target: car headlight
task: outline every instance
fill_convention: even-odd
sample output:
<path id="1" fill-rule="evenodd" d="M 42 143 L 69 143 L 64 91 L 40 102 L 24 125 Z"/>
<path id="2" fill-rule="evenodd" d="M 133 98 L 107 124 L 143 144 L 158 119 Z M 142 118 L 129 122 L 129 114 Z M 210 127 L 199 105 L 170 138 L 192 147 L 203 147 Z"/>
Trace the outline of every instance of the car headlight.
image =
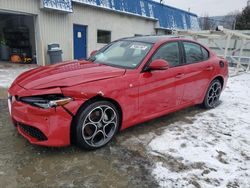
<path id="1" fill-rule="evenodd" d="M 74 100 L 70 97 L 66 97 L 60 94 L 52 94 L 50 95 L 33 96 L 27 97 L 19 97 L 17 100 L 31 105 L 34 106 L 46 109 L 59 106 L 63 106 Z"/>

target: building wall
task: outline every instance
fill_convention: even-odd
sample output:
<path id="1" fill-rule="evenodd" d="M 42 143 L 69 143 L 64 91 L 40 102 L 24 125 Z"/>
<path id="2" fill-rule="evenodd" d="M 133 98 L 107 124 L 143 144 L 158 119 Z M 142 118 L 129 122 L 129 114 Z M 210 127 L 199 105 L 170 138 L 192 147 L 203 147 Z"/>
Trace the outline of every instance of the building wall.
<path id="1" fill-rule="evenodd" d="M 115 13 L 110 11 L 102 10 L 84 5 L 78 4 L 73 5 L 74 12 L 71 16 L 71 22 L 72 20 L 71 29 L 71 36 L 73 36 L 73 24 L 81 24 L 89 26 L 87 31 L 88 39 L 88 54 L 93 50 L 97 50 L 104 46 L 104 44 L 97 44 L 97 29 L 111 31 L 111 40 L 113 41 L 120 38 L 132 36 L 136 34 L 142 34 L 144 35 L 155 34 L 155 30 L 154 30 L 156 22 L 151 20 L 146 20 L 146 19 L 134 16 L 129 16 L 125 14 L 121 14 Z"/>
<path id="2" fill-rule="evenodd" d="M 10 11 L 27 13 L 32 14 L 37 14 L 41 11 L 39 9 L 40 5 L 40 1 L 38 0 L 0 0 L 0 9 Z"/>
<path id="3" fill-rule="evenodd" d="M 186 29 L 193 30 L 191 29 L 200 30 L 198 22 L 197 15 L 190 12 L 169 6 L 163 3 L 158 3 L 161 1 L 143 0 L 63 0 L 67 6 L 69 11 L 74 11 L 74 9 L 70 9 L 70 2 L 76 2 L 84 4 L 89 4 L 89 5 L 116 11 L 122 12 L 126 12 L 130 14 L 138 15 L 153 18 L 159 20 L 159 26 L 163 28 L 172 29 L 179 29 L 183 30 Z M 45 0 L 47 1 L 54 2 L 58 0 Z"/>
<path id="4" fill-rule="evenodd" d="M 41 11 L 40 15 L 38 16 L 38 20 L 39 26 L 38 26 L 41 37 L 39 43 L 42 49 L 42 55 L 43 59 L 42 61 L 46 63 L 44 64 L 49 64 L 49 57 L 47 53 L 47 48 L 48 44 L 55 43 L 59 43 L 61 48 L 63 51 L 63 60 L 68 60 L 73 59 L 72 52 L 72 46 L 73 46 L 72 42 L 73 34 L 71 36 L 71 19 L 69 15 L 65 14 L 58 14 L 57 12 L 47 11 Z"/>
<path id="5" fill-rule="evenodd" d="M 40 9 L 40 0 L 0 0 L 0 11 L 15 12 L 34 15 L 35 23 L 35 29 L 38 63 L 42 65 L 49 63 L 49 58 L 47 52 L 47 45 L 51 43 L 59 43 L 63 51 L 63 60 L 69 60 L 73 59 L 73 24 L 88 25 L 87 34 L 87 51 L 89 55 L 92 50 L 100 49 L 105 44 L 97 44 L 97 29 L 106 30 L 111 31 L 111 40 L 115 40 L 123 37 L 132 36 L 136 34 L 154 34 L 156 21 L 152 20 L 124 14 L 115 13 L 111 11 L 104 10 L 80 4 L 73 3 L 74 13 L 66 14 L 54 11 L 47 11 Z"/>

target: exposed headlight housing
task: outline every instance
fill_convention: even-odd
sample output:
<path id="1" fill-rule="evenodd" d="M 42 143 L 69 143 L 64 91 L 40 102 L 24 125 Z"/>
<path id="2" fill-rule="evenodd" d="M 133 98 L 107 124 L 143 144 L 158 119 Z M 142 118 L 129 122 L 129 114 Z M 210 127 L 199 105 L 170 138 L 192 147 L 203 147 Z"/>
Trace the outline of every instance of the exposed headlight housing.
<path id="1" fill-rule="evenodd" d="M 17 100 L 37 107 L 46 109 L 59 106 L 63 106 L 74 100 L 70 97 L 66 97 L 60 94 L 50 94 L 48 95 L 33 96 L 25 97 L 18 97 Z"/>

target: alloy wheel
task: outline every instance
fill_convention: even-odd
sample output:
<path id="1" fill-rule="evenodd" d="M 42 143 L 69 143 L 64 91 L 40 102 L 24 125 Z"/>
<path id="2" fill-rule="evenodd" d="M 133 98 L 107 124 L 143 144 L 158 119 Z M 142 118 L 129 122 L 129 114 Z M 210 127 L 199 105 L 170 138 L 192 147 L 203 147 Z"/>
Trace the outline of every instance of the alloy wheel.
<path id="1" fill-rule="evenodd" d="M 101 105 L 91 110 L 85 118 L 83 123 L 82 130 L 82 136 L 85 141 L 89 146 L 94 147 L 100 147 L 104 145 L 110 141 L 115 133 L 118 125 L 118 121 L 117 114 L 115 110 L 109 106 L 105 105 Z"/>
<path id="2" fill-rule="evenodd" d="M 220 82 L 214 82 L 210 87 L 208 92 L 207 99 L 207 104 L 212 108 L 216 107 L 219 101 L 220 96 L 222 88 Z"/>

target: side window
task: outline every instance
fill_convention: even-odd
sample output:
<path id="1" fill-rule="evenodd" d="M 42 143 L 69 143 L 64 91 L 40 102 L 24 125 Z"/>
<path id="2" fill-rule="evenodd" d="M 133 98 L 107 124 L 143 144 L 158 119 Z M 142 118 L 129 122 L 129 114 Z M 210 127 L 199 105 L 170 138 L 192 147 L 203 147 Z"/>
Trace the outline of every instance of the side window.
<path id="1" fill-rule="evenodd" d="M 209 58 L 209 54 L 208 51 L 201 46 L 197 44 L 189 42 L 183 42 L 184 47 L 185 51 L 186 59 L 186 63 L 189 64 L 200 62 L 207 60 Z"/>
<path id="2" fill-rule="evenodd" d="M 170 66 L 173 67 L 180 65 L 180 60 L 179 47 L 178 42 L 172 42 L 165 44 L 159 48 L 157 52 L 156 52 L 152 58 L 152 61 L 156 59 L 163 59 L 169 62 Z"/>
<path id="3" fill-rule="evenodd" d="M 209 59 L 209 52 L 205 49 L 202 47 L 201 46 L 203 55 L 203 60 L 205 60 Z"/>

